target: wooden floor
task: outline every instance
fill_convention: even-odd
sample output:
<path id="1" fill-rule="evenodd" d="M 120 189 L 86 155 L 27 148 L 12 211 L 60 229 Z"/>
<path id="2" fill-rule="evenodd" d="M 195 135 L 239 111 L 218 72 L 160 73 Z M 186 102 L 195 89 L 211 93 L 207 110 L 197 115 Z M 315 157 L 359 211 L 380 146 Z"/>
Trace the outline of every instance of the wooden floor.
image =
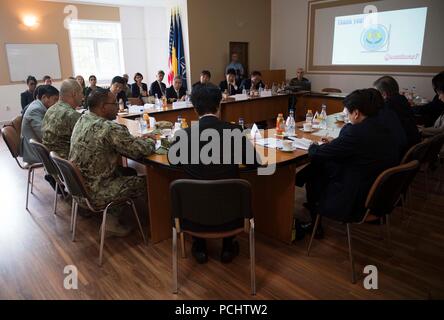
<path id="1" fill-rule="evenodd" d="M 106 238 L 104 267 L 98 267 L 98 220 L 80 218 L 76 243 L 70 241 L 69 223 L 70 203 L 60 203 L 58 216 L 52 214 L 53 192 L 43 178 L 41 169 L 35 176 L 35 195 L 30 195 L 30 212 L 25 211 L 26 172 L 18 168 L 1 139 L 0 144 L 0 299 L 251 299 L 249 292 L 249 274 L 248 243 L 246 238 L 240 238 L 241 254 L 231 265 L 222 265 L 219 261 L 220 242 L 209 242 L 210 262 L 204 266 L 197 265 L 192 258 L 180 260 L 179 271 L 180 295 L 171 295 L 171 240 L 160 244 L 144 246 L 138 233 L 124 239 Z M 401 219 L 401 212 L 397 209 L 392 218 L 393 257 L 389 252 L 378 227 L 368 225 L 354 228 L 354 251 L 358 270 L 361 274 L 365 265 L 376 265 L 379 270 L 379 290 L 367 291 L 363 286 L 363 276 L 356 285 L 351 284 L 344 226 L 326 222 L 326 236 L 324 240 L 315 241 L 311 257 L 306 257 L 306 240 L 290 246 L 272 241 L 257 234 L 257 299 L 444 299 L 444 195 L 435 193 L 425 197 L 423 175 L 418 175 L 413 187 L 413 199 L 410 222 Z M 63 272 L 65 265 L 75 265 L 79 271 L 79 290 L 65 290 L 63 284 L 65 276 Z M 297 188 L 295 213 L 302 217 L 307 214 L 303 211 L 304 190 Z M 433 186 L 437 184 L 436 176 L 432 182 Z"/>

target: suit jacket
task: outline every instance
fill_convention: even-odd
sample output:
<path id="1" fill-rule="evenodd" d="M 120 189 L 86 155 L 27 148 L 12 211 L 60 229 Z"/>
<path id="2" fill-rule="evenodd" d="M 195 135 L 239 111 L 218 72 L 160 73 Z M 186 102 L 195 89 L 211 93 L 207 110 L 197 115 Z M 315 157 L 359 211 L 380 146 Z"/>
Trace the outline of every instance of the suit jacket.
<path id="1" fill-rule="evenodd" d="M 421 106 L 413 107 L 412 109 L 415 114 L 422 117 L 423 123 L 426 127 L 432 127 L 436 121 L 444 111 L 444 103 L 440 100 L 438 95 L 436 95 L 433 100 L 433 101 L 423 106 Z"/>
<path id="2" fill-rule="evenodd" d="M 408 145 L 407 136 L 405 131 L 398 116 L 397 115 L 394 110 L 385 105 L 379 112 L 377 116 L 381 125 L 382 125 L 388 130 L 389 130 L 392 135 L 395 139 L 397 146 L 396 146 L 398 150 L 399 154 L 399 159 L 400 161 L 408 150 Z"/>
<path id="3" fill-rule="evenodd" d="M 240 88 L 239 84 L 236 81 L 236 84 L 237 88 L 230 84 L 230 87 L 228 87 L 228 82 L 225 80 L 221 82 L 219 86 L 222 92 L 224 92 L 227 90 L 229 95 L 233 95 L 241 93 L 242 91 Z"/>
<path id="4" fill-rule="evenodd" d="M 149 92 L 150 96 L 155 96 L 157 93 L 158 97 L 158 98 L 162 98 L 166 92 L 166 85 L 162 82 L 159 86 L 159 82 L 157 81 L 156 81 L 151 84 Z"/>
<path id="5" fill-rule="evenodd" d="M 407 138 L 407 149 L 420 142 L 421 141 L 421 137 L 417 127 L 413 112 L 408 101 L 404 96 L 400 95 L 395 96 L 391 97 L 386 100 L 386 108 L 393 110 L 398 116 Z"/>
<path id="6" fill-rule="evenodd" d="M 34 101 L 34 94 L 30 92 L 29 91 L 29 90 L 24 91 L 26 92 L 21 93 L 21 101 L 22 113 L 23 113 L 25 108 L 32 102 Z"/>
<path id="7" fill-rule="evenodd" d="M 37 154 L 34 149 L 29 142 L 30 139 L 33 139 L 39 142 L 42 142 L 42 133 L 41 128 L 43 119 L 47 111 L 47 109 L 40 100 L 35 100 L 27 108 L 23 117 L 21 131 L 21 151 L 24 161 L 30 164 L 41 162 Z"/>
<path id="8" fill-rule="evenodd" d="M 169 162 L 181 167 L 191 178 L 206 180 L 231 179 L 239 178 L 239 164 L 245 164 L 252 168 L 256 168 L 260 163 L 260 156 L 256 154 L 254 147 L 244 134 L 242 141 L 242 154 L 240 159 L 236 159 L 235 156 L 240 156 L 234 152 L 235 143 L 232 141 L 224 141 L 223 129 L 234 130 L 242 130 L 240 126 L 222 121 L 214 116 L 204 116 L 197 122 L 193 122 L 191 127 L 184 130 L 188 139 L 184 143 L 183 148 L 188 148 L 188 159 L 186 163 L 179 162 L 178 164 L 172 161 L 172 156 L 176 156 L 180 157 L 180 150 L 174 150 L 181 142 L 179 136 L 171 147 L 168 156 Z M 194 156 L 199 160 L 192 164 L 191 144 L 197 141 L 191 141 L 191 130 L 197 130 L 197 124 L 199 127 L 199 136 L 206 129 L 215 129 L 219 135 L 221 143 L 220 150 L 211 150 L 219 153 L 217 159 L 218 163 L 211 162 L 210 164 L 203 164 L 199 155 L 202 149 L 211 142 L 205 141 L 199 141 L 199 154 Z M 228 146 L 231 147 L 231 160 L 223 162 L 224 151 L 223 149 L 224 143 L 228 143 Z M 209 150 L 204 150 L 204 154 L 207 155 Z"/>
<path id="9" fill-rule="evenodd" d="M 140 98 L 141 96 L 141 94 L 139 86 L 138 87 L 137 83 L 133 83 L 131 86 L 131 94 L 133 98 Z M 142 83 L 142 89 L 148 93 L 146 94 L 149 94 L 147 85 L 146 83 Z"/>
<path id="10" fill-rule="evenodd" d="M 321 146 L 312 145 L 309 150 L 309 155 L 316 170 L 320 185 L 319 192 L 319 212 L 323 215 L 339 221 L 348 222 L 360 221 L 365 213 L 365 202 L 369 191 L 376 178 L 385 170 L 398 164 L 398 151 L 394 147 L 396 140 L 385 127 L 381 125 L 378 117 L 369 117 L 359 124 L 346 126 L 338 138 L 327 144 Z"/>
<path id="11" fill-rule="evenodd" d="M 173 86 L 170 86 L 166 91 L 166 97 L 168 100 L 168 102 L 174 102 L 178 100 L 179 100 L 186 95 L 186 89 L 183 87 L 182 86 L 179 90 L 179 94 L 178 95 Z"/>
<path id="12" fill-rule="evenodd" d="M 244 79 L 241 85 L 240 91 L 246 90 L 250 90 L 251 89 L 252 83 L 251 79 Z M 260 87 L 265 88 L 265 84 L 261 81 L 253 87 L 255 90 L 259 90 Z"/>

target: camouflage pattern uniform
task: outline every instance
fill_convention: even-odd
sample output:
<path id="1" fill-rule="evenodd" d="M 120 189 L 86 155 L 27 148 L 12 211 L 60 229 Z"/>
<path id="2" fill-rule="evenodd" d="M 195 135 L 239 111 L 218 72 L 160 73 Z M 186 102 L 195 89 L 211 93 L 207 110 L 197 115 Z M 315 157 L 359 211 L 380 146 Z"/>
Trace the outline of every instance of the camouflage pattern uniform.
<path id="1" fill-rule="evenodd" d="M 75 125 L 81 115 L 69 105 L 63 102 L 59 101 L 47 111 L 42 123 L 42 138 L 43 144 L 51 151 L 55 151 L 61 158 L 68 159 L 70 148 L 70 140 Z"/>
<path id="2" fill-rule="evenodd" d="M 100 207 L 105 205 L 111 201 L 125 197 L 136 198 L 145 194 L 146 187 L 146 183 L 144 178 L 136 176 L 124 176 L 121 169 L 118 164 L 122 155 L 135 159 L 139 159 L 148 156 L 154 152 L 155 146 L 155 142 L 150 139 L 143 139 L 132 136 L 126 127 L 98 116 L 91 112 L 88 114 L 84 114 L 77 123 L 74 129 L 71 140 L 71 147 L 69 159 L 79 167 L 86 184 L 90 191 L 93 205 Z"/>

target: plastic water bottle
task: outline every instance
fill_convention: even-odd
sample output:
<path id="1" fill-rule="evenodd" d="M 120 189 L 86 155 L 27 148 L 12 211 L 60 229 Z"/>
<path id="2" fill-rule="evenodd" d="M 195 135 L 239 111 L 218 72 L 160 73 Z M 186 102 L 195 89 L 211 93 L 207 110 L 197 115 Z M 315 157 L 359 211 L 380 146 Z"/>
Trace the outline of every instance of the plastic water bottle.
<path id="1" fill-rule="evenodd" d="M 238 125 L 241 126 L 242 130 L 245 130 L 244 121 L 244 119 L 243 118 L 239 118 Z"/>
<path id="2" fill-rule="evenodd" d="M 155 94 L 155 104 L 156 108 L 161 109 L 162 107 L 162 103 L 158 96 L 158 94 Z"/>
<path id="3" fill-rule="evenodd" d="M 291 137 L 296 135 L 296 125 L 294 117 L 294 111 L 290 109 L 290 113 L 286 121 L 286 136 L 287 136 Z"/>
<path id="4" fill-rule="evenodd" d="M 242 95 L 247 95 L 247 90 L 244 88 L 242 91 Z"/>
<path id="5" fill-rule="evenodd" d="M 313 115 L 312 110 L 308 110 L 308 111 L 306 115 L 306 123 L 308 123 L 312 124 L 313 122 Z"/>
<path id="6" fill-rule="evenodd" d="M 320 128 L 323 129 L 327 129 L 327 107 L 326 105 L 322 105 L 322 109 L 320 117 L 321 119 L 320 124 Z"/>

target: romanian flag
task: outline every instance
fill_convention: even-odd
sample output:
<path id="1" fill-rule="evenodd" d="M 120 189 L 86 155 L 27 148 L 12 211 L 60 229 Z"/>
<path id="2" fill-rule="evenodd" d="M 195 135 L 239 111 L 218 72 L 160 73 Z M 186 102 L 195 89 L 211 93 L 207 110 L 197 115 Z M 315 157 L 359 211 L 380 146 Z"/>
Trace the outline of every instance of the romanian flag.
<path id="1" fill-rule="evenodd" d="M 182 77 L 183 87 L 187 88 L 187 80 L 186 63 L 185 59 L 181 21 L 180 14 L 178 8 L 174 8 L 171 13 L 171 19 L 169 41 L 169 64 L 168 83 L 172 86 L 174 78 L 178 75 Z"/>

